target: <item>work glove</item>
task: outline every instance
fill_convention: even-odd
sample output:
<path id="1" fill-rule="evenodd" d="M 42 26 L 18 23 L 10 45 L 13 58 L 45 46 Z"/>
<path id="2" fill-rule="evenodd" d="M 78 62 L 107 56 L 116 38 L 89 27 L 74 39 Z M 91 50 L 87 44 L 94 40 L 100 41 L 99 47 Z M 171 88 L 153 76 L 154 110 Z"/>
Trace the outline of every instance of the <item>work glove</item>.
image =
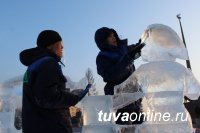
<path id="1" fill-rule="evenodd" d="M 79 96 L 79 100 L 81 100 L 89 91 L 89 90 L 92 86 L 92 84 L 88 84 L 85 89 L 81 92 Z"/>
<path id="2" fill-rule="evenodd" d="M 76 90 L 72 90 L 71 93 L 75 95 L 80 95 L 82 93 L 83 89 L 74 89 Z"/>
<path id="3" fill-rule="evenodd" d="M 130 58 L 134 60 L 140 57 L 141 55 L 141 50 L 146 44 L 145 43 L 141 43 L 141 39 L 139 39 L 138 43 L 137 43 L 134 45 L 130 45 L 129 48 L 129 52 L 128 53 Z"/>

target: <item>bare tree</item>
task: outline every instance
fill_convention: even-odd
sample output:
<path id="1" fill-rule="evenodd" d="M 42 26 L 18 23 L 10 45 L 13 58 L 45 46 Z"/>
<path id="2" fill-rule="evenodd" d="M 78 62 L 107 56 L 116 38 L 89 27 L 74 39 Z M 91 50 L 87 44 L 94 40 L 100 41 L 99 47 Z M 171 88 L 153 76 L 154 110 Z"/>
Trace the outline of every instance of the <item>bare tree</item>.
<path id="1" fill-rule="evenodd" d="M 88 94 L 89 96 L 94 95 L 98 95 L 97 89 L 96 89 L 93 75 L 92 71 L 89 67 L 86 72 L 85 77 L 87 78 L 88 84 L 92 84 L 92 88 L 90 89 Z"/>
<path id="2" fill-rule="evenodd" d="M 92 71 L 89 67 L 86 72 L 85 77 L 87 78 L 88 84 L 94 84 L 94 80 Z"/>

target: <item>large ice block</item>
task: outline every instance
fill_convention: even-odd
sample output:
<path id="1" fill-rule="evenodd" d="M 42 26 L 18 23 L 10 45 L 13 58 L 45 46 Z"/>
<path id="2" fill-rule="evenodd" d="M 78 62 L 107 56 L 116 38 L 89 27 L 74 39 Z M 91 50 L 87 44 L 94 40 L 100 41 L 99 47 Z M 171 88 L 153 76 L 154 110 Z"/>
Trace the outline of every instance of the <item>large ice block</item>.
<path id="1" fill-rule="evenodd" d="M 107 117 L 108 116 L 110 112 L 111 114 L 113 111 L 113 105 L 112 96 L 87 96 L 89 97 L 85 97 L 82 101 L 82 104 L 83 108 L 82 106 L 83 116 L 83 124 L 86 125 L 95 125 L 108 124 L 112 124 L 113 122 L 112 118 L 111 121 L 99 121 L 99 119 L 97 118 L 99 118 L 98 114 L 101 110 L 103 113 L 107 113 Z"/>
<path id="2" fill-rule="evenodd" d="M 113 125 L 87 125 L 89 126 L 84 126 L 82 129 L 82 133 L 121 133 L 119 128 L 118 128 Z"/>
<path id="3" fill-rule="evenodd" d="M 6 88 L 0 88 L 0 131 L 3 133 L 10 133 L 12 131 L 13 133 L 14 125 L 15 112 L 16 104 L 16 97 L 14 93 L 14 89 Z"/>
<path id="4" fill-rule="evenodd" d="M 113 110 L 121 109 L 122 108 L 132 103 L 133 103 L 143 97 L 144 97 L 144 93 L 140 92 L 136 92 L 134 93 L 123 93 L 115 94 L 113 97 Z"/>

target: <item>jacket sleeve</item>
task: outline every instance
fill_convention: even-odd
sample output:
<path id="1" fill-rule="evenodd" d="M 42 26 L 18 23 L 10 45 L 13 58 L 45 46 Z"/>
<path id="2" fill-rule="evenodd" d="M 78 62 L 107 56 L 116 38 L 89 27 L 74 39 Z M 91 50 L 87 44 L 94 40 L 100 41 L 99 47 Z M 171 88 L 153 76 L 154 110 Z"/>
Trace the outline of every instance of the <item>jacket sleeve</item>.
<path id="1" fill-rule="evenodd" d="M 133 69 L 130 67 L 133 67 L 130 62 L 130 60 L 128 56 L 129 55 L 126 55 L 122 56 L 120 60 L 115 64 L 113 64 L 113 62 L 111 60 L 104 56 L 99 56 L 98 54 L 96 62 L 97 64 L 97 70 L 98 74 L 102 76 L 105 82 L 117 83 L 121 81 L 121 80 L 126 78 L 131 74 Z"/>
<path id="2" fill-rule="evenodd" d="M 132 60 L 135 60 L 141 56 L 141 50 L 143 47 L 143 45 L 139 46 L 139 44 L 133 44 L 128 46 L 128 51 L 129 55 Z"/>
<path id="3" fill-rule="evenodd" d="M 57 62 L 53 59 L 47 59 L 49 60 L 45 60 L 41 65 L 40 68 L 37 73 L 36 76 L 33 88 L 34 88 L 33 91 L 35 98 L 36 102 L 40 107 L 45 108 L 51 109 L 62 108 L 66 108 L 74 105 L 79 101 L 79 97 L 78 96 L 66 91 L 65 86 L 60 85 L 59 72 L 58 66 Z M 64 87 L 65 88 L 60 88 L 60 87 Z"/>

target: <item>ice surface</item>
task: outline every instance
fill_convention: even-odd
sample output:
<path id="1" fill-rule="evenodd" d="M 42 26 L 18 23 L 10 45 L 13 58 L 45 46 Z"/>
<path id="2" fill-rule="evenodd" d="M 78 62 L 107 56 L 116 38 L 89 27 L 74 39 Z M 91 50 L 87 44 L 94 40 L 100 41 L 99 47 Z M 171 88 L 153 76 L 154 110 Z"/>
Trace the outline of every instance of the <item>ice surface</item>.
<path id="1" fill-rule="evenodd" d="M 115 94 L 113 97 L 113 110 L 116 110 L 124 107 L 134 102 L 135 101 L 139 100 L 140 98 L 144 97 L 144 93 L 140 92 L 137 92 L 133 93 L 123 93 Z"/>
<path id="2" fill-rule="evenodd" d="M 13 133 L 14 131 L 14 121 L 15 115 L 16 101 L 16 97 L 14 93 L 14 89 L 6 88 L 0 88 L 0 132 L 3 133 Z"/>
<path id="3" fill-rule="evenodd" d="M 16 104 L 16 100 L 15 102 L 16 98 L 15 96 L 7 95 L 0 95 L 0 110 L 1 114 L 3 112 L 14 112 Z"/>
<path id="4" fill-rule="evenodd" d="M 14 128 L 0 128 L 0 133 L 22 133 L 22 130 L 17 130 L 13 127 Z"/>
<path id="5" fill-rule="evenodd" d="M 114 90 L 114 94 L 115 94 L 113 97 L 113 109 L 115 109 L 116 110 L 124 107 L 143 97 L 144 97 L 144 93 L 142 93 L 141 87 L 137 82 L 137 81 L 136 77 L 133 76 L 129 77 L 126 81 L 126 83 L 115 86 Z"/>
<path id="6" fill-rule="evenodd" d="M 131 126 L 123 125 L 116 125 L 112 124 L 114 125 L 94 125 L 84 126 L 82 129 L 82 133 L 134 133 L 136 129 L 136 126 L 132 125 Z"/>
<path id="7" fill-rule="evenodd" d="M 12 117 L 14 117 L 14 113 L 12 112 L 4 112 L 2 113 L 1 111 L 0 116 L 0 128 L 8 128 L 13 127 L 14 122 L 14 118 Z"/>
<path id="8" fill-rule="evenodd" d="M 117 127 L 113 125 L 87 125 L 89 126 L 84 126 L 82 129 L 82 133 L 121 133 Z"/>
<path id="9" fill-rule="evenodd" d="M 19 132 L 15 131 L 17 130 L 13 128 L 15 127 L 11 128 L 0 128 L 0 133 L 23 133 L 21 131 Z"/>
<path id="10" fill-rule="evenodd" d="M 107 113 L 107 114 L 112 112 L 113 111 L 112 107 L 113 108 L 112 96 L 87 96 L 89 97 L 85 97 L 82 101 L 83 119 L 83 124 L 86 125 L 90 125 L 97 124 L 95 125 L 99 124 L 97 125 L 106 124 L 110 124 L 114 122 L 112 121 L 99 121 L 98 118 L 98 113 L 101 111 Z"/>
<path id="11" fill-rule="evenodd" d="M 194 133 L 187 127 L 189 126 L 191 126 L 187 124 L 189 123 L 183 122 L 185 123 L 175 123 L 171 124 L 173 123 L 163 124 L 159 124 L 145 123 L 141 125 L 138 125 L 136 129 L 135 133 Z"/>
<path id="12" fill-rule="evenodd" d="M 153 24 L 149 26 L 148 27 L 144 32 L 141 37 L 143 42 L 146 44 L 142 51 L 141 55 L 143 60 L 146 61 L 150 62 L 151 61 L 163 61 L 161 60 L 168 61 L 172 61 L 176 59 L 176 58 L 185 59 L 185 60 L 188 59 L 188 55 L 187 50 L 184 45 L 182 41 L 175 31 L 169 27 L 165 25 L 159 24 Z"/>

